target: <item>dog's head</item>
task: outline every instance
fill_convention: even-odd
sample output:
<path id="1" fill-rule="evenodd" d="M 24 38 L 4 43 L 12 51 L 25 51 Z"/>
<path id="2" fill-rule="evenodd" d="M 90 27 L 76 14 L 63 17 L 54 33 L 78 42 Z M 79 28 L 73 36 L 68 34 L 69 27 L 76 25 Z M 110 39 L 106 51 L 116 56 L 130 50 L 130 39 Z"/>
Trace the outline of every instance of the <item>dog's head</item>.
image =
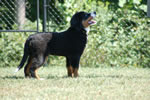
<path id="1" fill-rule="evenodd" d="M 76 12 L 78 13 L 74 14 L 71 20 L 71 27 L 73 27 L 79 30 L 82 29 L 88 28 L 89 26 L 94 24 L 97 22 L 93 20 L 96 16 L 96 12 L 89 13 L 85 12 Z"/>

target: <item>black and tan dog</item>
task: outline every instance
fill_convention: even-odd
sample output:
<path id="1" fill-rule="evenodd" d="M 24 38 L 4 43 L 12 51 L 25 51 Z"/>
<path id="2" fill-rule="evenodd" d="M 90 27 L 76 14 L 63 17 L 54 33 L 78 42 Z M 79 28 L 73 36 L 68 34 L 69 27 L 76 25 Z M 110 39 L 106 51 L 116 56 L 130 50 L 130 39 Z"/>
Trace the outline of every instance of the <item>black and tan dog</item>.
<path id="1" fill-rule="evenodd" d="M 58 33 L 55 32 L 43 33 L 34 34 L 28 37 L 28 38 L 26 41 L 24 49 L 24 54 L 21 62 L 16 71 L 16 72 L 20 70 L 23 66 L 27 59 L 28 59 L 28 61 L 24 69 L 25 77 L 31 77 L 35 78 L 40 79 L 38 75 L 37 74 L 37 69 L 41 66 L 42 66 L 45 60 L 49 54 L 54 55 L 61 56 L 65 56 L 66 58 L 66 63 L 68 74 L 68 76 L 73 77 L 77 77 L 78 75 L 78 73 L 80 58 L 83 52 L 87 42 L 87 28 L 96 22 L 92 20 L 96 15 L 96 12 L 89 13 L 83 12 L 79 12 L 74 15 L 73 16 L 71 20 L 71 26 L 66 31 Z"/>

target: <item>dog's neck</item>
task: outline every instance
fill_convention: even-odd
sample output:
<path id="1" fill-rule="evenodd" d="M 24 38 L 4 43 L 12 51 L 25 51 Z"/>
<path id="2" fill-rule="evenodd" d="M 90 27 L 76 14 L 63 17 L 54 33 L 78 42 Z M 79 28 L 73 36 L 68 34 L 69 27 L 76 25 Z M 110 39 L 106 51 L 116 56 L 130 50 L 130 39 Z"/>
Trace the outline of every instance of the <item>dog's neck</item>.
<path id="1" fill-rule="evenodd" d="M 87 34 L 89 33 L 90 29 L 90 27 L 86 27 L 88 28 L 84 28 Z"/>

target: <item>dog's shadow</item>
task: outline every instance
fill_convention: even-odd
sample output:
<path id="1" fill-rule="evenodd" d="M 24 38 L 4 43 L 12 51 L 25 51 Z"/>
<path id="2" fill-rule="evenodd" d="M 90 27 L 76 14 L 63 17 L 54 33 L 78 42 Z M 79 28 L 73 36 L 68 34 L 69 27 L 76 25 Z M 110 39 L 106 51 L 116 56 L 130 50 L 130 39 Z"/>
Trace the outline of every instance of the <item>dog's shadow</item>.
<path id="1" fill-rule="evenodd" d="M 79 78 L 121 78 L 134 79 L 146 79 L 149 77 L 135 76 L 130 76 L 116 75 L 103 75 L 105 76 L 101 75 L 84 75 L 86 76 L 82 75 L 84 76 L 79 76 Z M 65 76 L 64 74 L 64 76 L 50 75 L 44 78 L 45 79 L 65 79 L 70 78 L 75 79 L 71 77 L 68 77 L 67 75 Z M 8 76 L 0 77 L 0 78 L 5 80 L 6 79 L 27 79 L 23 76 L 17 76 L 13 75 L 15 76 Z"/>
<path id="2" fill-rule="evenodd" d="M 3 79 L 26 79 L 22 76 L 3 76 L 5 77 L 0 77 Z"/>
<path id="3" fill-rule="evenodd" d="M 123 78 L 128 79 L 149 79 L 149 77 L 139 76 L 135 76 L 121 75 L 88 75 L 84 76 L 81 76 L 81 78 L 106 78 L 119 79 Z"/>
<path id="4" fill-rule="evenodd" d="M 64 76 L 60 76 L 54 75 L 56 76 L 52 75 L 50 75 L 45 78 L 47 79 L 62 79 L 71 78 L 71 77 L 66 76 L 68 75 Z"/>
<path id="5" fill-rule="evenodd" d="M 4 76 L 0 77 L 0 78 L 4 80 L 9 79 L 17 79 L 15 80 L 20 79 L 33 79 L 31 78 L 26 78 L 23 76 L 17 76 L 13 75 L 15 76 Z M 57 79 L 68 78 L 70 77 L 64 76 L 59 77 L 61 76 L 49 76 L 51 75 L 48 76 L 43 78 L 42 76 L 41 79 Z"/>

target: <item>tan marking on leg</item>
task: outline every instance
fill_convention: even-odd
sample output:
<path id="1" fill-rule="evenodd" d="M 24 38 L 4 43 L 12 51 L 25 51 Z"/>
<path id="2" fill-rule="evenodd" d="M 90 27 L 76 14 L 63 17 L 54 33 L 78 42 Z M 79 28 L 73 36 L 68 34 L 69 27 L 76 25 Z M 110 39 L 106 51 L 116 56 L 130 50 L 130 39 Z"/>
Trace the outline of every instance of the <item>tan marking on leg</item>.
<path id="1" fill-rule="evenodd" d="M 26 71 L 25 71 L 28 76 L 29 74 L 29 77 L 31 77 L 30 72 L 30 68 L 32 64 L 32 58 L 27 66 Z"/>
<path id="2" fill-rule="evenodd" d="M 73 77 L 73 70 L 72 66 L 67 66 L 68 75 L 69 77 Z"/>
<path id="3" fill-rule="evenodd" d="M 74 77 L 78 77 L 78 68 L 75 68 L 73 69 Z"/>
<path id="4" fill-rule="evenodd" d="M 34 73 L 35 74 L 35 78 L 39 80 L 40 80 L 40 78 L 38 74 L 37 75 L 37 70 L 40 68 L 37 68 Z"/>

